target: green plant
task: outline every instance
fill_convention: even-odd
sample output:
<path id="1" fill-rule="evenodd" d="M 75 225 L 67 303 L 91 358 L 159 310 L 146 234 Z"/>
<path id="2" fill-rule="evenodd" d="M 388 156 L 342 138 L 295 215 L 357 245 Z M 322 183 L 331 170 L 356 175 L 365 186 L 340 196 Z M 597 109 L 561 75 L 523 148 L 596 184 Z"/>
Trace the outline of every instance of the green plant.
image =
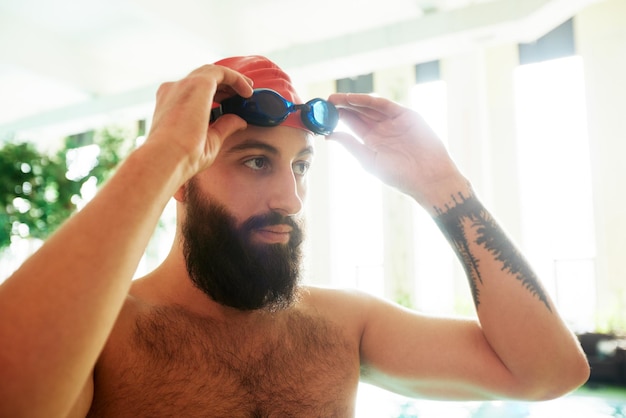
<path id="1" fill-rule="evenodd" d="M 41 151 L 33 143 L 6 143 L 0 149 L 0 250 L 10 245 L 13 237 L 45 239 L 77 209 L 81 196 L 81 188 L 90 179 L 95 179 L 96 184 L 100 184 L 107 179 L 132 145 L 132 137 L 121 129 L 107 128 L 95 134 L 92 146 L 97 146 L 99 151 L 96 159 L 87 171 L 78 176 L 67 176 L 71 163 L 67 157 L 70 152 L 80 148 L 74 136 L 66 138 L 64 145 L 56 154 L 50 155 Z"/>

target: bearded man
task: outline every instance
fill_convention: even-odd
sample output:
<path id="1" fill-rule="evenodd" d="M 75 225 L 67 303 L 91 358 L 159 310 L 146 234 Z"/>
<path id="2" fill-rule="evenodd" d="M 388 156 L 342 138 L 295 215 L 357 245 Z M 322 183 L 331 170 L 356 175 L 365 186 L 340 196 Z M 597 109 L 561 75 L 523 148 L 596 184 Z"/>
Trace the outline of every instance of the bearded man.
<path id="1" fill-rule="evenodd" d="M 266 57 L 233 57 L 197 69 L 180 81 L 164 83 L 159 89 L 152 127 L 144 145 L 133 151 L 95 198 L 49 239 L 22 267 L 0 286 L 0 416 L 15 417 L 354 417 L 356 390 L 360 379 L 407 396 L 443 399 L 549 399 L 571 391 L 586 381 L 589 371 L 584 354 L 528 264 L 477 197 L 435 134 L 415 112 L 383 98 L 356 94 L 336 94 L 304 103 L 297 95 L 288 75 Z M 432 215 L 465 268 L 476 307 L 477 319 L 431 317 L 359 291 L 306 286 L 299 282 L 303 205 L 307 192 L 307 179 L 314 156 L 314 133 L 342 143 L 367 169 L 410 197 Z M 131 280 L 164 206 L 173 194 L 177 201 L 177 232 L 171 251 L 160 266 L 143 278 Z M 340 117 L 357 136 L 332 130 Z"/>

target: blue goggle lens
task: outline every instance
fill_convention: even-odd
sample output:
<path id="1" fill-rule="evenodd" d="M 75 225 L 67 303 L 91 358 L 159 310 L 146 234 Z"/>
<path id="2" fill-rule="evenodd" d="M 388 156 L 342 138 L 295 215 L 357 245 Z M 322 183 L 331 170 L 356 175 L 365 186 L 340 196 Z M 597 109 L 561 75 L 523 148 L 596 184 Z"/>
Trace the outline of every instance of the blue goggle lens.
<path id="1" fill-rule="evenodd" d="M 224 114 L 236 114 L 250 124 L 258 126 L 272 127 L 280 125 L 291 113 L 300 110 L 302 123 L 315 134 L 328 135 L 334 131 L 339 119 L 338 111 L 333 104 L 322 99 L 316 98 L 304 104 L 297 105 L 285 99 L 272 89 L 255 89 L 251 97 L 245 98 L 237 95 L 224 100 L 219 107 L 212 110 L 211 115 L 211 122 Z"/>

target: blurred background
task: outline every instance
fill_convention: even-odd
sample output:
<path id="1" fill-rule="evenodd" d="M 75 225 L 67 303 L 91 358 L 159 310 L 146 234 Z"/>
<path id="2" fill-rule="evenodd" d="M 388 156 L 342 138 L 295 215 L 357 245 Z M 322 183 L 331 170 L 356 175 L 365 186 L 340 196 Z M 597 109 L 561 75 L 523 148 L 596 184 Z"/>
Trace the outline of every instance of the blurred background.
<path id="1" fill-rule="evenodd" d="M 626 108 L 626 0 L 333 0 L 200 1 L 130 0 L 0 0 L 0 283 L 62 222 L 86 203 L 149 129 L 156 90 L 161 82 L 179 79 L 198 66 L 232 55 L 265 54 L 292 75 L 303 99 L 326 97 L 335 91 L 377 93 L 418 110 L 438 133 L 480 196 L 535 267 L 569 325 L 579 334 L 594 368 L 588 387 L 618 389 L 609 398 L 619 400 L 615 411 L 624 411 L 622 386 L 626 386 L 626 265 L 623 254 L 626 249 L 625 188 Z M 307 208 L 309 232 L 307 242 L 306 281 L 318 285 L 359 288 L 431 314 L 474 316 L 473 304 L 462 268 L 432 222 L 413 202 L 369 176 L 339 145 L 318 140 Z M 138 268 L 137 277 L 154 268 L 169 250 L 174 230 L 174 210 L 169 205 Z M 485 405 L 456 406 L 444 416 L 545 416 L 518 405 L 499 415 Z M 428 416 L 430 406 L 393 397 L 375 416 Z M 366 415 L 373 407 L 362 407 L 359 417 Z M 599 392 L 584 393 L 596 399 Z"/>

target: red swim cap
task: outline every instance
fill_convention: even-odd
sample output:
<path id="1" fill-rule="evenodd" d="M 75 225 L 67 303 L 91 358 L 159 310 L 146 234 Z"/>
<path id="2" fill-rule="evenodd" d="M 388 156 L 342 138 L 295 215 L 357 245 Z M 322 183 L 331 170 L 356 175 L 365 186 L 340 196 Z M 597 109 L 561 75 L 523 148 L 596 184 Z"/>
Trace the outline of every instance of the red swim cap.
<path id="1" fill-rule="evenodd" d="M 226 58 L 216 62 L 214 64 L 230 68 L 248 77 L 253 80 L 253 88 L 268 88 L 274 90 L 286 99 L 295 104 L 301 104 L 303 103 L 296 91 L 289 76 L 278 66 L 266 57 L 255 55 L 253 56 L 241 56 Z M 305 130 L 311 132 L 302 122 L 298 111 L 290 114 L 280 126 L 288 126 Z"/>

